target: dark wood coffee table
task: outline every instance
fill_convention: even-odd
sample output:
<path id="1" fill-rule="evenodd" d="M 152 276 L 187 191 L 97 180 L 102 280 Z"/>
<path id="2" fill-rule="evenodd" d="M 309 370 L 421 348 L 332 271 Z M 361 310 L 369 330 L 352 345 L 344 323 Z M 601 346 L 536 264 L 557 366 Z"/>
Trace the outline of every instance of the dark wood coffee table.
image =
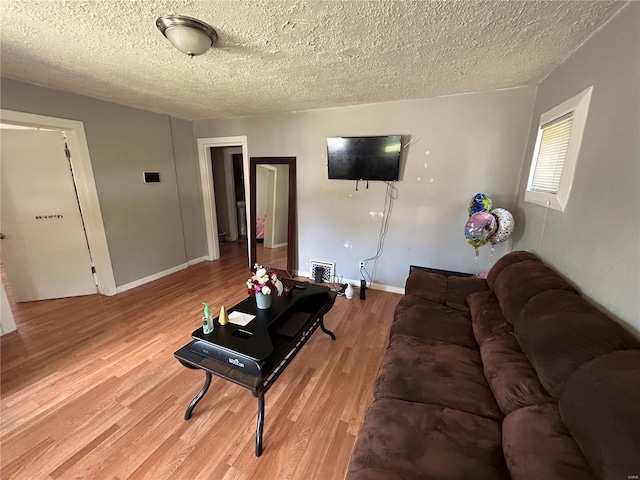
<path id="1" fill-rule="evenodd" d="M 208 390 L 213 374 L 249 389 L 258 400 L 258 409 L 255 452 L 256 456 L 261 456 L 264 421 L 264 398 L 265 394 L 309 339 L 318 327 L 335 341 L 335 335 L 324 326 L 324 316 L 334 305 L 337 294 L 325 286 L 283 279 L 285 285 L 295 286 L 290 296 L 274 297 L 272 307 L 266 310 L 257 309 L 254 297 L 249 297 L 228 310 L 228 314 L 237 311 L 257 316 L 247 326 L 240 326 L 230 323 L 222 327 L 215 318 L 215 330 L 210 334 L 204 334 L 202 327 L 193 332 L 193 340 L 173 354 L 185 367 L 204 370 L 205 374 L 205 384 L 189 405 L 185 413 L 185 421 L 190 418 L 195 407 Z"/>

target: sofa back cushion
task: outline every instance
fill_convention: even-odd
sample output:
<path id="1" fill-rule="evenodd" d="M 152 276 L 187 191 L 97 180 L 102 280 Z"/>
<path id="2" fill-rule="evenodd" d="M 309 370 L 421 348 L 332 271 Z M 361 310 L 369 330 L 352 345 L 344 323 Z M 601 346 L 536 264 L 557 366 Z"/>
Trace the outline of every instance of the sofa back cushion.
<path id="1" fill-rule="evenodd" d="M 511 324 L 516 325 L 523 309 L 529 300 L 540 293 L 549 290 L 559 289 L 575 292 L 575 289 L 550 268 L 537 260 L 525 260 L 506 267 L 497 278 L 494 285 L 494 292 L 497 298 L 504 316 Z"/>
<path id="2" fill-rule="evenodd" d="M 599 478 L 608 479 L 624 479 L 637 478 L 640 473 L 640 349 L 615 352 L 598 358 L 580 367 L 567 382 L 559 400 L 559 409 L 566 425 Z"/>
<path id="3" fill-rule="evenodd" d="M 506 415 L 517 409 L 525 406 L 536 405 L 554 402 L 553 398 L 545 391 L 538 378 L 534 369 L 519 347 L 516 339 L 511 333 L 489 337 L 481 344 L 480 351 L 485 375 L 498 404 L 502 412 Z"/>
<path id="4" fill-rule="evenodd" d="M 447 280 L 446 305 L 453 308 L 466 312 L 469 312 L 469 307 L 466 300 L 469 294 L 481 291 L 487 291 L 488 289 L 487 283 L 485 279 L 474 277 L 470 277 L 448 276 Z"/>
<path id="5" fill-rule="evenodd" d="M 473 331 L 476 341 L 480 345 L 487 339 L 496 335 L 501 335 L 508 332 L 513 332 L 513 327 L 505 318 L 500 310 L 500 306 L 495 295 L 489 292 L 477 292 L 470 294 L 467 298 L 467 302 L 469 306 L 472 322 Z"/>
<path id="6" fill-rule="evenodd" d="M 447 280 L 445 276 L 439 274 L 427 272 L 419 270 L 413 270 L 407 279 L 405 287 L 405 294 L 417 296 L 433 302 L 444 304 L 446 300 Z"/>
<path id="7" fill-rule="evenodd" d="M 571 374 L 581 365 L 602 355 L 618 350 L 634 348 L 640 348 L 640 343 L 632 335 L 577 294 L 568 291 L 552 290 L 540 294 L 531 299 L 522 311 L 521 318 L 515 327 L 515 335 L 523 351 L 536 370 L 543 385 L 550 394 L 557 398 L 563 385 Z"/>
<path id="8" fill-rule="evenodd" d="M 537 260 L 538 258 L 532 253 L 525 251 L 513 251 L 500 258 L 487 274 L 487 283 L 489 288 L 493 291 L 495 282 L 499 274 L 507 267 L 513 264 L 526 260 Z"/>

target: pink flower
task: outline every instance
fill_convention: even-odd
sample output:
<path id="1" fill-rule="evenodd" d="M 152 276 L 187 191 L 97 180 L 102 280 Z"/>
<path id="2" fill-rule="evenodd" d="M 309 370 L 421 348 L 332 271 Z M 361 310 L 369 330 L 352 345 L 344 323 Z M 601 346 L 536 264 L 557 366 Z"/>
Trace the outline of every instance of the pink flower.
<path id="1" fill-rule="evenodd" d="M 261 293 L 265 295 L 271 294 L 274 290 L 280 296 L 282 292 L 282 288 L 279 288 L 280 283 L 279 278 L 278 271 L 267 267 L 263 267 L 256 263 L 251 270 L 253 274 L 251 278 L 248 279 L 246 284 L 249 296 L 255 296 L 256 293 Z"/>

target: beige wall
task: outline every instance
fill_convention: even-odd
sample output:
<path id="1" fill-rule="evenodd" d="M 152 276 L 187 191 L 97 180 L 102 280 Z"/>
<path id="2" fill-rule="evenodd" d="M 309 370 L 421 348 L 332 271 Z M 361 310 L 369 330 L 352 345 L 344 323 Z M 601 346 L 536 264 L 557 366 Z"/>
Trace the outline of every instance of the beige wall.
<path id="1" fill-rule="evenodd" d="M 82 121 L 85 129 L 116 282 L 120 286 L 186 263 L 186 257 L 173 143 L 170 120 L 167 116 L 9 79 L 1 78 L 1 107 L 5 109 Z M 186 131 L 191 126 L 176 121 L 178 128 L 173 134 L 181 138 L 181 163 L 193 153 L 184 153 L 185 141 L 194 135 Z M 160 172 L 161 184 L 143 184 L 144 170 Z M 184 195 L 193 198 L 192 186 L 185 182 Z M 190 158 L 191 163 L 197 167 L 197 158 Z"/>
<path id="2" fill-rule="evenodd" d="M 195 260 L 207 256 L 206 232 L 202 196 L 201 181 L 199 176 L 197 151 L 192 122 L 171 117 L 171 131 L 179 196 L 186 255 L 187 260 Z"/>
<path id="3" fill-rule="evenodd" d="M 631 2 L 539 85 L 521 179 L 516 221 L 522 228 L 517 229 L 515 247 L 536 252 L 578 286 L 582 292 L 640 334 L 640 139 L 640 4 Z M 524 202 L 523 197 L 534 147 L 538 122 L 541 114 L 590 86 L 594 87 L 572 189 L 565 211 L 561 212 Z"/>
<path id="4" fill-rule="evenodd" d="M 297 270 L 308 271 L 310 259 L 335 261 L 337 273 L 347 278 L 359 278 L 358 261 L 375 254 L 380 223 L 379 217 L 372 218 L 369 213 L 383 210 L 386 186 L 381 182 L 371 182 L 368 190 L 361 183 L 359 191 L 355 191 L 355 181 L 327 180 L 326 137 L 333 136 L 402 134 L 405 142 L 414 141 L 403 154 L 401 179 L 377 279 L 382 284 L 403 288 L 410 263 L 472 272 L 476 269 L 473 250 L 466 242 L 463 232 L 469 199 L 477 192 L 484 192 L 492 196 L 496 205 L 509 209 L 515 208 L 518 181 L 534 98 L 534 88 L 520 88 L 509 90 L 293 113 L 193 122 L 196 138 L 247 135 L 249 156 L 297 156 L 298 246 Z M 490 253 L 486 246 L 481 251 L 481 269 L 488 268 Z M 509 250 L 509 243 L 497 246 L 495 259 Z"/>

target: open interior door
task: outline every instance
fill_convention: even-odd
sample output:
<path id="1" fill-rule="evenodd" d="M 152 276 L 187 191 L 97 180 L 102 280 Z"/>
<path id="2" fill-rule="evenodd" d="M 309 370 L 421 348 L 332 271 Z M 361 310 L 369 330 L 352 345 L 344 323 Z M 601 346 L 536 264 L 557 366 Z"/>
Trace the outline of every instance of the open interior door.
<path id="1" fill-rule="evenodd" d="M 1 129 L 1 170 L 0 211 L 1 231 L 5 238 L 1 240 L 2 262 L 16 302 L 94 294 L 97 290 L 93 274 L 90 255 L 69 162 L 65 152 L 65 141 L 61 131 L 19 130 Z"/>

